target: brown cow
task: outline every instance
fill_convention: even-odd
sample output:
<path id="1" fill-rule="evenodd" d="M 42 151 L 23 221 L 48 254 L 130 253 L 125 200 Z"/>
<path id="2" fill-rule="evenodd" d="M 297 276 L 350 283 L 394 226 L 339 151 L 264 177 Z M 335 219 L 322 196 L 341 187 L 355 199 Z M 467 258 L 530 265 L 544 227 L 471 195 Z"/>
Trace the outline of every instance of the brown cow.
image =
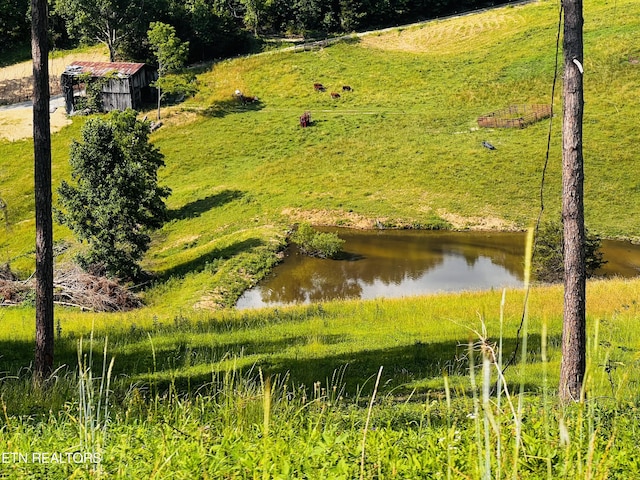
<path id="1" fill-rule="evenodd" d="M 310 112 L 306 112 L 301 116 L 300 117 L 300 126 L 304 128 L 310 125 L 311 123 L 311 119 Z"/>
<path id="2" fill-rule="evenodd" d="M 322 92 L 326 91 L 326 88 L 320 83 L 314 83 L 314 87 L 315 91 L 319 91 Z"/>
<path id="3" fill-rule="evenodd" d="M 331 94 L 330 94 L 333 99 L 337 99 L 340 98 L 340 94 L 336 92 L 331 92 Z"/>
<path id="4" fill-rule="evenodd" d="M 237 98 L 241 101 L 242 104 L 255 103 L 259 101 L 258 97 L 256 96 L 249 96 L 241 95 Z"/>

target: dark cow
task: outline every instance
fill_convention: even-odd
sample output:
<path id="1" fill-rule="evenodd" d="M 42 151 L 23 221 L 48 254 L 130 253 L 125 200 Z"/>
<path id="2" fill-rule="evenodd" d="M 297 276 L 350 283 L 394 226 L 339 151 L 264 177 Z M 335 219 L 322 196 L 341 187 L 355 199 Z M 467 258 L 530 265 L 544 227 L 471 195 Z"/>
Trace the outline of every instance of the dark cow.
<path id="1" fill-rule="evenodd" d="M 343 92 L 350 91 L 352 91 L 352 87 L 348 85 L 343 85 L 342 88 Z"/>
<path id="2" fill-rule="evenodd" d="M 315 91 L 319 91 L 322 92 L 326 91 L 326 87 L 325 87 L 320 83 L 314 83 L 314 87 Z"/>
<path id="3" fill-rule="evenodd" d="M 340 98 L 340 94 L 336 92 L 331 92 L 331 94 L 330 94 L 333 99 L 337 99 Z"/>
<path id="4" fill-rule="evenodd" d="M 250 96 L 241 95 L 237 96 L 237 98 L 242 104 L 257 103 L 259 100 L 257 96 Z"/>
<path id="5" fill-rule="evenodd" d="M 310 125 L 311 123 L 311 119 L 310 112 L 306 112 L 300 117 L 299 122 L 300 120 L 300 126 L 304 128 Z"/>
<path id="6" fill-rule="evenodd" d="M 237 100 L 243 104 L 254 103 L 258 102 L 259 100 L 257 96 L 248 96 L 243 94 L 241 90 L 237 89 L 234 93 L 234 96 Z"/>

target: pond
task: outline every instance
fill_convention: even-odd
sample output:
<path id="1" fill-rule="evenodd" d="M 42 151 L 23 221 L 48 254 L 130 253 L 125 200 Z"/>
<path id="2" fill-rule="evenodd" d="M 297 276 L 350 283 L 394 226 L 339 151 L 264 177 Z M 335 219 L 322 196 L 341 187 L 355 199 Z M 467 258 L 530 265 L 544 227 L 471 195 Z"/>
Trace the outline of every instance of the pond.
<path id="1" fill-rule="evenodd" d="M 451 232 L 432 232 L 412 230 L 384 230 L 366 231 L 334 228 L 323 230 L 335 232 L 345 241 L 343 257 L 335 260 L 313 258 L 300 254 L 294 246 L 287 249 L 285 260 L 273 270 L 272 274 L 257 286 L 245 292 L 235 305 L 240 309 L 326 301 L 336 299 L 370 299 L 380 297 L 403 297 L 430 293 L 497 289 L 522 286 L 525 237 L 523 233 Z M 606 240 L 602 244 L 605 259 L 608 263 L 597 273 L 604 276 L 632 277 L 640 274 L 640 245 Z"/>

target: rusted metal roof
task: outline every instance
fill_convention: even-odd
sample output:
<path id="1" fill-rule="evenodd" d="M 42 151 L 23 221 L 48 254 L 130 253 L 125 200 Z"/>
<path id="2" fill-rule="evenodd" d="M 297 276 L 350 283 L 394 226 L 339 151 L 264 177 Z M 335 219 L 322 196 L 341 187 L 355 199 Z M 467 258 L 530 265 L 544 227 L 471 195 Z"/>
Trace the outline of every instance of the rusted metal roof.
<path id="1" fill-rule="evenodd" d="M 89 73 L 94 76 L 99 77 L 106 75 L 108 73 L 115 73 L 121 76 L 131 76 L 145 67 L 144 63 L 105 62 L 79 61 L 75 61 L 66 67 L 63 74 L 76 75 Z"/>

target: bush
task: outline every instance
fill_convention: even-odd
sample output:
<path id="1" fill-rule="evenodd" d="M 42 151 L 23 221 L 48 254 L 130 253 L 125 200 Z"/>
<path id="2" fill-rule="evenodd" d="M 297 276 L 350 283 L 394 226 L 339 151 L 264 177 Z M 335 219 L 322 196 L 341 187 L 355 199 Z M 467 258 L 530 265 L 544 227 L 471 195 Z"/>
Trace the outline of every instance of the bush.
<path id="1" fill-rule="evenodd" d="M 113 112 L 105 118 L 91 118 L 82 128 L 82 141 L 74 141 L 71 146 L 70 159 L 75 186 L 64 181 L 58 189 L 60 209 L 56 209 L 57 220 L 71 229 L 79 240 L 88 242 L 88 250 L 77 257 L 81 266 L 93 274 L 114 276 L 124 279 L 135 279 L 141 272 L 138 262 L 149 248 L 150 240 L 149 231 L 161 226 L 167 215 L 164 199 L 169 195 L 170 189 L 158 185 L 157 170 L 164 165 L 163 154 L 148 141 L 150 130 L 149 122 L 136 120 L 136 111 L 128 110 L 124 112 Z"/>
<path id="2" fill-rule="evenodd" d="M 342 248 L 344 244 L 344 240 L 340 239 L 336 233 L 329 233 L 319 232 L 313 229 L 309 223 L 302 223 L 292 235 L 291 240 L 298 245 L 300 249 L 304 254 L 321 258 L 335 258 Z"/>
<path id="3" fill-rule="evenodd" d="M 533 272 L 538 281 L 550 283 L 562 282 L 564 276 L 563 233 L 563 225 L 559 222 L 549 222 L 541 226 L 538 232 L 538 236 L 533 261 Z M 586 272 L 588 278 L 594 276 L 596 271 L 606 263 L 600 250 L 601 244 L 601 240 L 599 236 L 590 233 L 586 230 L 585 256 L 586 260 Z"/>

